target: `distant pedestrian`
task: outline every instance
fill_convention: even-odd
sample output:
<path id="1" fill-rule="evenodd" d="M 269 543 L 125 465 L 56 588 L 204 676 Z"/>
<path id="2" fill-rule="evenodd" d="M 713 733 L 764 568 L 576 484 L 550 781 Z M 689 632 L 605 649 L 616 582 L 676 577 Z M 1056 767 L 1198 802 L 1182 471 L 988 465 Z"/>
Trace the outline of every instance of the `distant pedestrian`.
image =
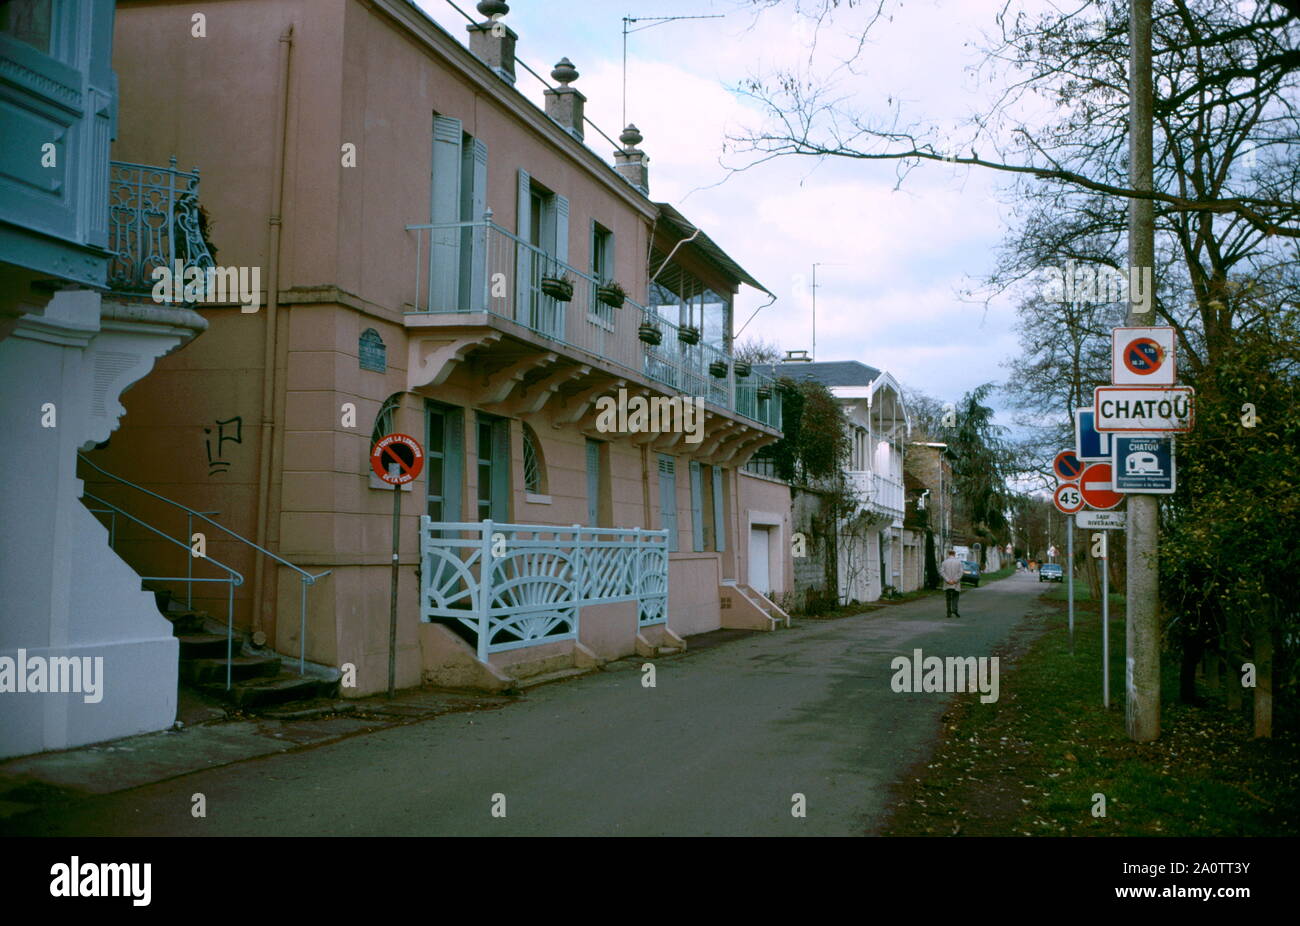
<path id="1" fill-rule="evenodd" d="M 939 571 L 944 583 L 944 587 L 946 603 L 946 616 L 950 618 L 960 618 L 958 602 L 960 591 L 960 584 L 963 573 L 963 564 L 956 556 L 955 549 L 948 549 L 946 558 L 939 567 Z"/>

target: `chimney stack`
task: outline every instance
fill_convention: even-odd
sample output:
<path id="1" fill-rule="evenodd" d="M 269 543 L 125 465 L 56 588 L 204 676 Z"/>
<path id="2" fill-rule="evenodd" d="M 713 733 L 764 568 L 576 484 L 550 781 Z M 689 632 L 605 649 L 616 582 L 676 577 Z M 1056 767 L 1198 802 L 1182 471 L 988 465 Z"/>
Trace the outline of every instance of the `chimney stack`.
<path id="1" fill-rule="evenodd" d="M 512 85 L 515 83 L 515 47 L 518 35 L 500 21 L 509 11 L 509 5 L 503 0 L 480 0 L 476 8 L 487 20 L 477 24 L 472 24 L 466 27 L 470 35 L 470 51 L 493 70 L 500 77 Z"/>
<path id="2" fill-rule="evenodd" d="M 614 152 L 615 170 L 637 189 L 648 196 L 648 156 L 636 147 L 644 138 L 634 124 L 629 124 L 618 137 L 624 147 Z"/>
<path id="3" fill-rule="evenodd" d="M 568 85 L 580 76 L 577 70 L 567 56 L 557 63 L 550 76 L 559 83 L 559 87 L 545 90 L 545 113 L 581 142 L 585 136 L 583 132 L 585 95 Z"/>

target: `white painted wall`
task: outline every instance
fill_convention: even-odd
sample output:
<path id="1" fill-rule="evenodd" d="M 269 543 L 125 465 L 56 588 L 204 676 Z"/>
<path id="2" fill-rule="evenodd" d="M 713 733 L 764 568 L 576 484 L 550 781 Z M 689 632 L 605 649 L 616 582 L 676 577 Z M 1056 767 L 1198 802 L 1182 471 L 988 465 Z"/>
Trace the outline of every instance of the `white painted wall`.
<path id="1" fill-rule="evenodd" d="M 101 319 L 101 296 L 90 291 L 59 292 L 41 315 L 23 315 L 0 347 L 4 386 L 0 397 L 0 555 L 0 656 L 17 659 L 20 648 L 31 657 L 102 657 L 101 700 L 88 704 L 83 693 L 0 693 L 0 756 L 12 756 L 81 745 L 170 727 L 175 719 L 178 647 L 169 622 L 159 614 L 152 595 L 141 590 L 140 579 L 108 546 L 107 531 L 80 501 L 82 483 L 76 476 L 76 451 L 107 439 L 124 410 L 117 400 L 122 391 L 149 371 L 155 360 L 194 335 L 194 326 L 175 322 L 185 311 L 144 306 Z M 56 427 L 42 427 L 42 405 L 54 403 Z"/>

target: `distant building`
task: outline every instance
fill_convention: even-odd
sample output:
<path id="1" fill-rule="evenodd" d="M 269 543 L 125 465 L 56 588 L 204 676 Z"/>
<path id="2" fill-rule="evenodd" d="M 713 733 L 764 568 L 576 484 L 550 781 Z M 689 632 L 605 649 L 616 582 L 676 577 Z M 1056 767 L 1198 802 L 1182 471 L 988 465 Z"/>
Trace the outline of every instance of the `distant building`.
<path id="1" fill-rule="evenodd" d="M 858 500 L 853 514 L 841 523 L 836 534 L 838 593 L 841 602 L 877 600 L 886 585 L 900 591 L 906 590 L 904 577 L 914 571 L 912 564 L 919 556 L 916 539 L 903 525 L 904 507 L 903 462 L 910 426 L 900 384 L 889 373 L 857 361 L 814 362 L 795 360 L 782 363 L 761 365 L 757 368 L 774 378 L 809 379 L 825 385 L 844 409 L 851 427 L 851 451 L 844 473 Z M 751 462 L 750 469 L 764 466 L 762 457 Z"/>

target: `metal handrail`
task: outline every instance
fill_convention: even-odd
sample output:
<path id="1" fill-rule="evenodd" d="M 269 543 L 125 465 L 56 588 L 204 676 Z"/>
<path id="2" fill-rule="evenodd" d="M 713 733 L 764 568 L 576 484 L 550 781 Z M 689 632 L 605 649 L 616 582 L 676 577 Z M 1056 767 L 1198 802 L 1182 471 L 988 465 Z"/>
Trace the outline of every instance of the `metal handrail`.
<path id="1" fill-rule="evenodd" d="M 78 452 L 78 458 L 97 472 L 121 484 L 137 490 L 149 496 L 186 512 L 188 525 L 192 529 L 192 518 L 196 516 L 244 544 L 299 574 L 301 585 L 300 608 L 300 675 L 305 674 L 305 621 L 307 588 L 315 584 L 317 580 L 331 574 L 331 569 L 318 574 L 312 574 L 244 537 L 231 529 L 213 520 L 204 513 L 168 498 L 105 470 Z"/>
<path id="2" fill-rule="evenodd" d="M 142 581 L 184 581 L 190 589 L 193 582 L 228 582 L 227 609 L 227 645 L 226 690 L 229 691 L 232 685 L 233 635 L 233 588 L 243 584 L 243 576 L 239 572 L 216 559 L 205 554 L 202 558 L 210 562 L 229 574 L 225 579 L 216 578 L 170 577 L 141 577 Z M 191 546 L 176 539 L 138 518 L 116 505 L 88 492 L 83 492 L 83 496 L 105 506 L 114 516 L 118 514 L 160 536 L 164 539 L 186 550 L 189 560 L 195 559 Z"/>

